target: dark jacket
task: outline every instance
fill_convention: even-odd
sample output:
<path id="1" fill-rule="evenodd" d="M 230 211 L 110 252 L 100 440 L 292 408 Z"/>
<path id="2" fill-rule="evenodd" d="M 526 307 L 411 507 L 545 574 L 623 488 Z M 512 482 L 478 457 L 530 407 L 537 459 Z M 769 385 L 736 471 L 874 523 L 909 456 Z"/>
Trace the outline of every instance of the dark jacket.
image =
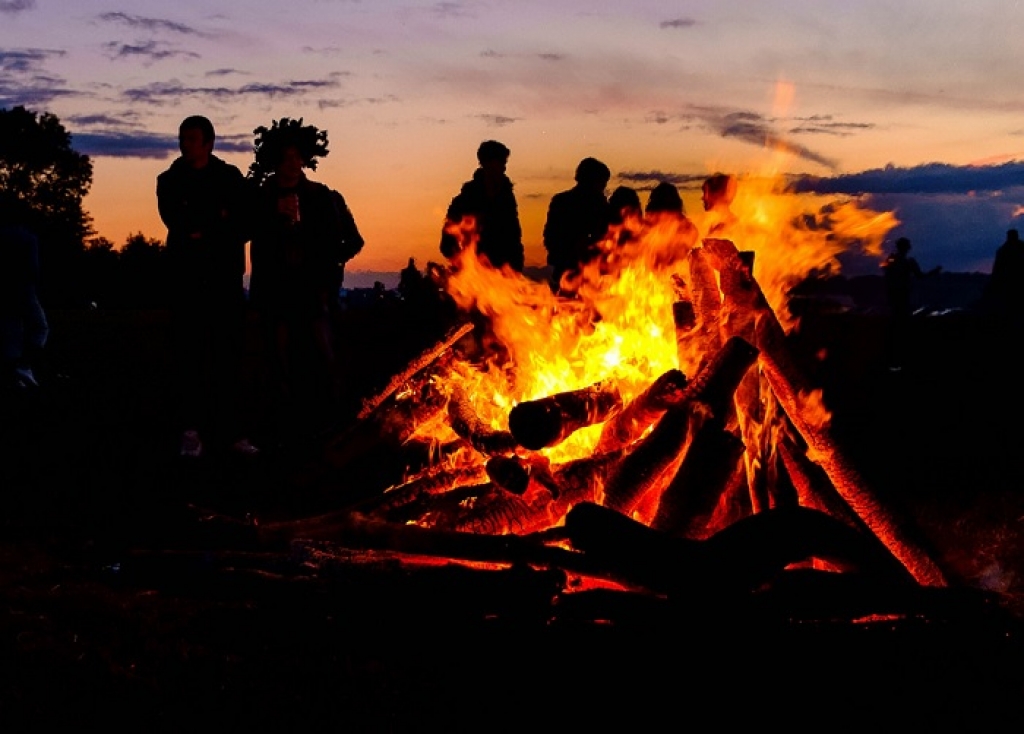
<path id="1" fill-rule="evenodd" d="M 363 240 L 343 197 L 323 183 L 312 181 L 304 176 L 296 188 L 286 188 L 279 186 L 275 176 L 271 176 L 261 185 L 256 198 L 256 225 L 251 244 L 251 262 L 250 299 L 254 306 L 269 313 L 308 313 L 336 300 L 343 276 L 343 264 L 361 249 Z M 277 198 L 298 194 L 300 217 L 295 224 L 278 211 Z"/>
<path id="2" fill-rule="evenodd" d="M 446 224 L 460 222 L 466 215 L 475 217 L 478 237 L 477 254 L 486 257 L 493 267 L 499 268 L 507 264 L 514 270 L 521 272 L 524 267 L 524 250 L 517 203 L 511 181 L 506 175 L 501 181 L 495 196 L 488 197 L 483 177 L 483 169 L 477 169 L 472 179 L 463 185 L 459 194 L 452 199 L 446 215 Z M 460 250 L 460 244 L 455 236 L 443 231 L 440 246 L 441 254 L 450 259 Z"/>
<path id="3" fill-rule="evenodd" d="M 543 232 L 544 245 L 547 251 L 547 262 L 553 269 L 552 280 L 556 287 L 564 271 L 575 269 L 599 255 L 597 244 L 606 236 L 611 218 L 611 211 L 604 194 L 578 184 L 571 189 L 555 194 L 551 199 Z"/>
<path id="4" fill-rule="evenodd" d="M 193 169 L 180 158 L 157 177 L 157 200 L 159 213 L 168 230 L 166 245 L 172 280 L 171 287 L 178 292 L 195 288 L 208 295 L 224 289 L 232 289 L 231 297 L 241 292 L 243 275 L 245 271 L 245 244 L 249 237 L 251 206 L 251 188 L 239 169 L 211 154 L 208 164 L 200 169 Z"/>

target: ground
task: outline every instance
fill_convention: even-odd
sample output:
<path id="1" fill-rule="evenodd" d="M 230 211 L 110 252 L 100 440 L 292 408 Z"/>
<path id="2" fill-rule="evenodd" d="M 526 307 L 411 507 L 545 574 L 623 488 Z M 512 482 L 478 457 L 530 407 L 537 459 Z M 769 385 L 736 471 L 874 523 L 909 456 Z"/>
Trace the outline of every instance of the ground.
<path id="1" fill-rule="evenodd" d="M 509 589 L 544 596 L 553 580 L 544 575 L 485 577 L 446 566 L 404 571 L 389 560 L 313 577 L 293 574 L 298 554 L 315 554 L 312 543 L 274 554 L 247 544 L 252 521 L 308 516 L 352 503 L 363 488 L 324 456 L 332 433 L 267 450 L 255 462 L 217 454 L 192 463 L 177 457 L 164 312 L 94 311 L 51 312 L 52 333 L 38 391 L 3 393 L 0 484 L 6 507 L 0 519 L 0 718 L 7 732 L 86 722 L 136 730 L 233 729 L 283 730 L 306 724 L 332 724 L 350 731 L 505 730 L 548 724 L 606 724 L 620 716 L 636 723 L 738 719 L 796 721 L 823 699 L 847 722 L 875 722 L 903 701 L 905 722 L 970 726 L 1016 713 L 1024 688 L 1016 660 L 1021 650 L 1015 622 L 1024 611 L 1024 494 L 1019 457 L 1024 390 L 1009 328 L 970 312 L 918 318 L 910 356 L 899 373 L 888 370 L 884 316 L 810 313 L 791 344 L 812 381 L 823 388 L 836 439 L 874 491 L 909 520 L 924 545 L 961 586 L 994 601 L 1001 613 L 951 624 L 869 631 L 799 631 L 786 638 L 692 618 L 628 629 L 547 628 L 520 599 L 516 615 L 489 615 L 490 605 L 510 605 Z M 346 313 L 342 326 L 349 391 L 334 436 L 360 404 L 441 334 L 420 317 L 391 306 Z M 244 376 L 256 417 L 261 416 L 258 370 Z M 759 710 L 722 708 L 743 700 Z"/>

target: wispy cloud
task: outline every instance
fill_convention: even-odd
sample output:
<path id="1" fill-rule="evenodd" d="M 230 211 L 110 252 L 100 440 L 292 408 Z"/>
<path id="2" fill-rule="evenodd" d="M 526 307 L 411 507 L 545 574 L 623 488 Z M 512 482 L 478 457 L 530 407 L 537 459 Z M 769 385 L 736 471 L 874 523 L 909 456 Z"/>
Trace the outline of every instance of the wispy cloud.
<path id="1" fill-rule="evenodd" d="M 125 89 L 122 93 L 123 98 L 133 103 L 160 105 L 189 97 L 206 97 L 221 100 L 227 100 L 244 96 L 273 98 L 302 96 L 312 92 L 336 89 L 339 83 L 336 79 L 319 80 L 298 80 L 280 83 L 252 83 L 235 87 L 223 86 L 188 86 L 176 81 L 158 82 L 144 86 Z"/>
<path id="2" fill-rule="evenodd" d="M 697 21 L 689 18 L 678 18 L 676 19 L 667 20 L 659 22 L 659 28 L 666 29 L 689 28 L 697 25 Z"/>
<path id="3" fill-rule="evenodd" d="M 121 12 L 107 12 L 96 16 L 101 22 L 123 25 L 136 29 L 152 32 L 167 32 L 185 35 L 206 36 L 207 34 L 197 29 L 179 22 L 128 14 Z"/>
<path id="4" fill-rule="evenodd" d="M 519 118 L 495 114 L 481 114 L 476 116 L 483 121 L 489 126 L 494 127 L 505 127 L 519 121 Z"/>
<path id="5" fill-rule="evenodd" d="M 35 8 L 35 0 L 0 0 L 0 13 L 15 14 Z"/>
<path id="6" fill-rule="evenodd" d="M 114 42 L 109 42 L 103 45 L 111 58 L 135 60 L 142 57 L 144 64 L 174 58 L 188 58 L 197 59 L 201 57 L 198 53 L 176 49 L 154 40 L 133 44 Z"/>
<path id="7" fill-rule="evenodd" d="M 50 59 L 65 56 L 65 51 L 37 48 L 27 49 L 0 49 L 0 106 L 7 107 L 22 105 L 28 108 L 34 108 L 48 105 L 56 99 L 77 96 L 81 93 L 70 88 L 64 78 L 47 73 L 44 68 L 45 62 Z"/>
<path id="8" fill-rule="evenodd" d="M 677 186 L 686 186 L 702 182 L 706 178 L 706 174 L 689 174 L 665 172 L 656 169 L 648 171 L 621 171 L 616 174 L 616 178 L 623 182 L 630 184 L 641 191 L 653 189 L 658 183 L 667 182 Z"/>

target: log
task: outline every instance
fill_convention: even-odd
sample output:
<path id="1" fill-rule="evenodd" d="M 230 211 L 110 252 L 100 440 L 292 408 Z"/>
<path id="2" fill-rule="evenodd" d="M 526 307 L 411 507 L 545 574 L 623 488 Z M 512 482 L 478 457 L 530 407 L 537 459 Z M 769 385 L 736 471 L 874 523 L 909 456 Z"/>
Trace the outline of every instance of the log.
<path id="1" fill-rule="evenodd" d="M 827 426 L 805 412 L 804 402 L 809 391 L 806 380 L 789 355 L 781 325 L 769 308 L 762 308 L 758 322 L 757 339 L 760 366 L 782 408 L 808 447 L 807 457 L 821 467 L 844 500 L 872 531 L 906 567 L 918 582 L 925 585 L 948 586 L 947 576 L 936 562 L 912 536 L 909 524 L 879 498 L 834 441 Z"/>
<path id="2" fill-rule="evenodd" d="M 647 492 L 660 492 L 682 461 L 682 453 L 688 438 L 692 412 L 688 405 L 668 408 L 649 435 L 639 441 L 614 469 L 604 489 L 603 505 L 630 517 Z"/>
<path id="3" fill-rule="evenodd" d="M 449 399 L 448 410 L 450 426 L 456 434 L 465 439 L 476 449 L 486 455 L 511 455 L 517 447 L 516 439 L 511 432 L 493 428 L 482 421 L 473 408 L 469 396 L 463 388 L 457 385 Z"/>
<path id="4" fill-rule="evenodd" d="M 712 418 L 691 429 L 693 439 L 678 470 L 661 495 L 651 528 L 681 537 L 704 539 L 705 531 L 716 508 L 743 456 L 744 444 L 739 437 L 724 428 L 720 422 Z"/>
<path id="5" fill-rule="evenodd" d="M 518 444 L 530 450 L 537 450 L 556 445 L 581 428 L 605 421 L 611 412 L 621 407 L 622 399 L 617 387 L 612 381 L 602 381 L 577 390 L 562 392 L 539 399 L 520 403 L 513 407 L 509 414 L 509 429 Z"/>
<path id="6" fill-rule="evenodd" d="M 768 583 L 789 565 L 812 558 L 825 558 L 844 571 L 867 573 L 895 584 L 914 585 L 914 580 L 892 556 L 869 538 L 823 513 L 803 507 L 771 509 L 743 519 L 702 541 L 674 537 L 650 528 L 607 508 L 591 503 L 582 503 L 567 514 L 565 526 L 572 547 L 582 552 L 596 565 L 608 568 L 610 574 L 634 585 L 674 597 L 684 597 L 710 603 L 727 602 L 745 596 Z"/>
<path id="7" fill-rule="evenodd" d="M 670 404 L 680 402 L 688 382 L 686 375 L 682 371 L 673 368 L 665 372 L 625 406 L 611 414 L 604 425 L 594 452 L 603 453 L 627 446 L 639 438 L 662 415 Z"/>

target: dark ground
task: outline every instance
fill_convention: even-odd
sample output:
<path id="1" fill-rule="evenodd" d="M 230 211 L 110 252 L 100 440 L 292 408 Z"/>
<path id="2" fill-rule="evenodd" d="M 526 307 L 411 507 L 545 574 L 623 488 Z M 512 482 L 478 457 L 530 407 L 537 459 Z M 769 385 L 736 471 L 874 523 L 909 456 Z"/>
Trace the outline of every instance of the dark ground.
<path id="1" fill-rule="evenodd" d="M 165 350 L 166 316 L 159 312 L 51 312 L 52 332 L 38 392 L 3 394 L 0 537 L 0 726 L 6 731 L 96 725 L 141 731 L 222 730 L 295 730 L 304 725 L 349 731 L 511 731 L 525 727 L 680 728 L 688 724 L 769 723 L 830 730 L 907 725 L 963 730 L 1024 722 L 1024 648 L 1017 625 L 1024 610 L 1024 485 L 1020 458 L 1024 393 L 1014 332 L 969 312 L 917 319 L 911 358 L 899 374 L 886 369 L 883 317 L 842 313 L 809 317 L 792 342 L 833 413 L 834 436 L 874 490 L 918 529 L 922 543 L 951 575 L 972 607 L 976 590 L 983 610 L 914 623 L 786 629 L 652 611 L 649 624 L 549 626 L 534 617 L 528 598 L 509 611 L 509 588 L 542 598 L 552 583 L 544 574 L 480 576 L 441 566 L 404 573 L 389 565 L 301 577 L 290 572 L 310 547 L 295 546 L 285 556 L 257 553 L 218 518 L 270 521 L 346 507 L 364 491 L 358 476 L 334 467 L 320 438 L 268 451 L 252 462 L 214 454 L 194 463 L 178 459 Z M 351 402 L 378 390 L 440 333 L 392 308 L 349 312 L 344 325 Z M 258 395 L 259 374 L 250 374 L 245 383 Z"/>

